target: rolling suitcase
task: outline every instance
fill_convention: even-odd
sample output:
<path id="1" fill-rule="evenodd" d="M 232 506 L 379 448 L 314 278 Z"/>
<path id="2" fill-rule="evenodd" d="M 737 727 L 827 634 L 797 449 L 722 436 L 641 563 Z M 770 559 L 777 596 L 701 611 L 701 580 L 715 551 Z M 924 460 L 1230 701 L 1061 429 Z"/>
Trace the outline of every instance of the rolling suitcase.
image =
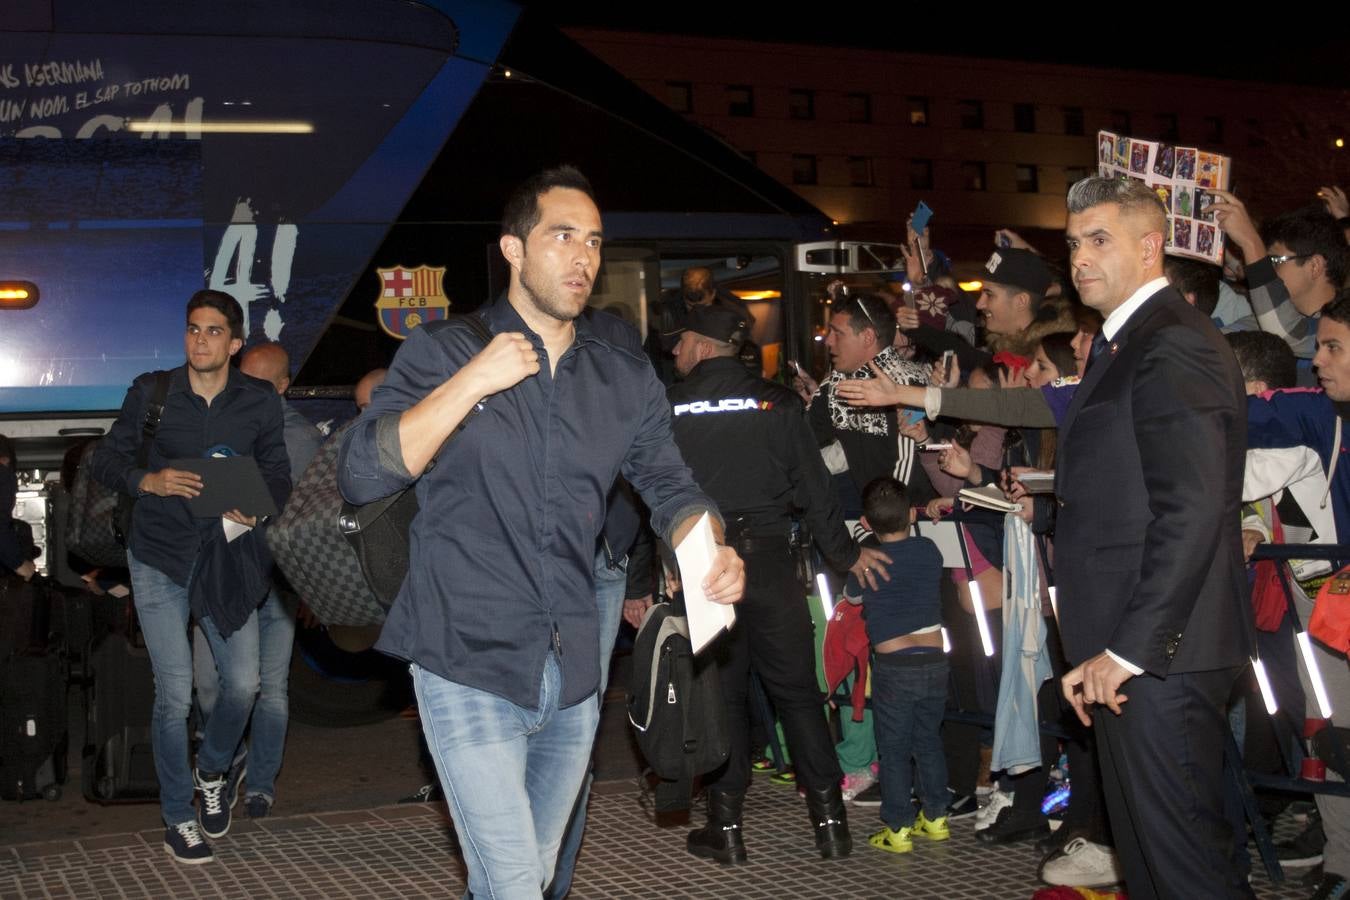
<path id="1" fill-rule="evenodd" d="M 67 684 L 63 659 L 50 642 L 52 595 L 49 586 L 37 580 L 27 582 L 12 576 L 0 583 L 0 681 L 0 800 L 58 799 L 66 774 L 68 735 L 66 697 Z"/>
<path id="2" fill-rule="evenodd" d="M 4 663 L 0 681 L 0 800 L 59 799 L 65 778 L 68 737 L 65 675 L 61 659 L 54 652 L 25 650 L 14 654 Z"/>
<path id="3" fill-rule="evenodd" d="M 116 631 L 95 639 L 87 656 L 86 711 L 86 739 L 82 754 L 82 791 L 87 800 L 98 803 L 149 802 L 158 800 L 159 790 L 151 741 L 151 718 L 154 699 L 154 680 L 148 652 L 135 625 L 134 612 L 126 614 L 131 625 L 126 631 Z"/>

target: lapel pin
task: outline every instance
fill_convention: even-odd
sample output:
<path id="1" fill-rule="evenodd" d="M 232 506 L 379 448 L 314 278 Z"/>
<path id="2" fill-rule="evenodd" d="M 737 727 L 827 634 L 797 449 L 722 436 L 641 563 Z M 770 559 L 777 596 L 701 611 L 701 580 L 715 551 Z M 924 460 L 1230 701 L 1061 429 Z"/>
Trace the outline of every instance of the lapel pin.
<path id="1" fill-rule="evenodd" d="M 1113 355 L 1116 354 L 1119 348 L 1119 344 L 1113 341 L 1110 346 L 1110 351 Z"/>

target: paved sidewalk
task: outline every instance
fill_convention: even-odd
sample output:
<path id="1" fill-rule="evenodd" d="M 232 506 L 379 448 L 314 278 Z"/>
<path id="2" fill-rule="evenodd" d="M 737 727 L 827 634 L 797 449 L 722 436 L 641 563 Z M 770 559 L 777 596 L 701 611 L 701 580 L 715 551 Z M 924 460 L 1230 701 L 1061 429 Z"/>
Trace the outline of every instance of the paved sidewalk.
<path id="1" fill-rule="evenodd" d="M 213 842 L 217 861 L 206 866 L 183 866 L 164 854 L 160 830 L 0 847 L 0 898 L 200 898 L 372 898 L 457 897 L 464 891 L 464 877 L 452 833 L 440 805 L 406 804 L 352 812 L 322 813 L 253 821 L 238 819 L 227 836 Z M 611 783 L 592 798 L 590 827 L 571 896 L 575 898 L 735 898 L 766 900 L 914 897 L 950 900 L 1029 897 L 1040 885 L 1036 877 L 1037 854 L 1029 845 L 987 849 L 973 840 L 973 818 L 953 824 L 953 839 L 941 844 L 919 843 L 912 854 L 897 856 L 867 848 L 864 838 L 874 827 L 876 808 L 851 809 L 856 851 L 848 860 L 824 862 L 814 852 L 803 805 L 793 791 L 757 783 L 745 807 L 749 865 L 727 869 L 689 856 L 684 849 L 685 827 L 657 828 L 631 784 Z M 1253 885 L 1262 899 L 1305 897 L 1309 890 L 1290 880 L 1278 891 L 1259 873 Z"/>

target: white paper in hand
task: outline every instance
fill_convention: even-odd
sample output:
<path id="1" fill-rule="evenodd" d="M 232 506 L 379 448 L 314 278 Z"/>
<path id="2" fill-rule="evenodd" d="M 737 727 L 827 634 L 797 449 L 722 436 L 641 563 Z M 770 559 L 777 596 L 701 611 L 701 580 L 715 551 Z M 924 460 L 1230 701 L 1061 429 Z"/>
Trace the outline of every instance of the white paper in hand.
<path id="1" fill-rule="evenodd" d="M 702 588 L 702 582 L 709 575 L 717 550 L 708 514 L 704 513 L 675 550 L 679 567 L 692 649 L 696 654 L 724 629 L 728 629 L 735 623 L 735 611 L 733 605 L 717 603 L 708 599 Z"/>
<path id="2" fill-rule="evenodd" d="M 222 516 L 221 520 L 224 532 L 227 542 L 232 542 L 244 534 L 251 530 L 252 526 L 245 525 L 226 518 Z"/>

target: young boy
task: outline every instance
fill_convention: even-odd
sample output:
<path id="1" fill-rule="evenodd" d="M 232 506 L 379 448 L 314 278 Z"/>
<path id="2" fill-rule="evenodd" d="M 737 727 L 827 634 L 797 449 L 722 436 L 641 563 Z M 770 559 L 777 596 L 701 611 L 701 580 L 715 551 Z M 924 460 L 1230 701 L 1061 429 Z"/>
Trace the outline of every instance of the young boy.
<path id="1" fill-rule="evenodd" d="M 947 808 L 947 770 L 940 733 L 947 693 L 948 664 L 942 648 L 939 585 L 943 563 L 939 549 L 927 538 L 910 536 L 910 504 L 904 484 L 884 476 L 871 481 L 863 491 L 863 524 L 871 529 L 893 561 L 890 580 L 871 591 L 850 577 L 844 591 L 847 601 L 861 604 L 871 650 L 872 704 L 879 755 L 883 829 L 869 838 L 869 845 L 890 853 L 911 852 L 915 834 L 935 841 L 948 840 Z M 911 799 L 911 759 L 916 767 L 921 811 L 916 815 Z"/>

